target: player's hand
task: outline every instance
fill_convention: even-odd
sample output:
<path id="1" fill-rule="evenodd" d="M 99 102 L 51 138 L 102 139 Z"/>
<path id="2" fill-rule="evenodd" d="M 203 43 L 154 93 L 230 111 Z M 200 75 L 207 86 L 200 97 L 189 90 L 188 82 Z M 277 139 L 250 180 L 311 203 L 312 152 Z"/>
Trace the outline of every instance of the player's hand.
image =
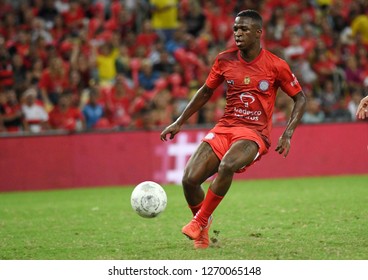
<path id="1" fill-rule="evenodd" d="M 179 132 L 181 127 L 177 124 L 175 122 L 173 123 L 164 129 L 161 133 L 160 137 L 162 141 L 167 141 L 166 136 L 167 138 L 167 134 L 171 134 L 170 135 L 169 139 L 172 140 L 177 133 Z"/>
<path id="2" fill-rule="evenodd" d="M 288 154 L 290 149 L 291 143 L 291 138 L 289 136 L 283 135 L 279 138 L 278 144 L 275 150 L 276 151 L 280 154 L 282 155 L 282 153 L 285 159 Z"/>
<path id="3" fill-rule="evenodd" d="M 358 118 L 359 119 L 365 119 L 365 117 L 368 117 L 368 95 L 361 100 L 359 105 L 357 109 L 356 115 Z"/>

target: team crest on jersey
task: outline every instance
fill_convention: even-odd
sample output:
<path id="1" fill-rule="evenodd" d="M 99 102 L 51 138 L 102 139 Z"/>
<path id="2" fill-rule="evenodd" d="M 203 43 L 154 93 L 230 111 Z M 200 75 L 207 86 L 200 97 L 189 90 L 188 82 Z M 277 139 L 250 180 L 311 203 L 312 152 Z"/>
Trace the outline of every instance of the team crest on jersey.
<path id="1" fill-rule="evenodd" d="M 258 88 L 262 91 L 267 91 L 269 88 L 269 82 L 266 80 L 261 80 L 258 85 Z"/>
<path id="2" fill-rule="evenodd" d="M 244 80 L 244 84 L 246 84 L 246 85 L 250 84 L 250 77 L 245 77 Z"/>

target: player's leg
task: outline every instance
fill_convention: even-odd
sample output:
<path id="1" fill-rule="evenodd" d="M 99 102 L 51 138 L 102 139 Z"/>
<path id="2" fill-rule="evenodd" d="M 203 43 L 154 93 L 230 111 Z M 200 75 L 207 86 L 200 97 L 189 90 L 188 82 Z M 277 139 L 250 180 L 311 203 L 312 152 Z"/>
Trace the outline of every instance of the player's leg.
<path id="1" fill-rule="evenodd" d="M 188 162 L 184 171 L 182 182 L 185 197 L 187 202 L 189 206 L 195 208 L 201 204 L 204 198 L 205 194 L 201 184 L 217 172 L 220 161 L 208 143 L 202 142 L 196 151 L 191 157 Z M 191 209 L 195 212 L 193 212 L 194 215 L 199 208 L 197 209 Z"/>
<path id="2" fill-rule="evenodd" d="M 183 181 L 183 187 L 185 196 L 189 207 L 194 215 L 198 212 L 202 205 L 205 195 L 204 191 L 201 185 L 202 183 L 217 172 L 220 161 L 208 143 L 202 142 L 196 151 L 189 160 L 184 172 Z M 194 247 L 197 249 L 206 249 L 209 245 L 209 228 L 211 224 L 212 218 L 211 218 L 196 240 L 194 240 Z"/>
<path id="3" fill-rule="evenodd" d="M 219 196 L 223 196 L 226 194 L 230 187 L 233 179 L 234 173 L 245 166 L 247 166 L 252 163 L 255 159 L 259 150 L 258 145 L 254 141 L 248 140 L 239 140 L 232 145 L 221 161 L 218 170 L 218 175 L 213 181 L 210 186 L 210 188 L 215 194 Z"/>
<path id="4" fill-rule="evenodd" d="M 207 226 L 209 219 L 214 211 L 221 201 L 222 199 L 229 189 L 232 182 L 234 173 L 243 167 L 253 162 L 257 155 L 259 149 L 257 144 L 250 140 L 239 140 L 232 145 L 221 161 L 218 170 L 218 174 L 211 184 L 200 210 L 191 222 L 182 229 L 183 233 L 187 235 L 189 238 L 196 239 L 200 236 L 202 230 Z"/>

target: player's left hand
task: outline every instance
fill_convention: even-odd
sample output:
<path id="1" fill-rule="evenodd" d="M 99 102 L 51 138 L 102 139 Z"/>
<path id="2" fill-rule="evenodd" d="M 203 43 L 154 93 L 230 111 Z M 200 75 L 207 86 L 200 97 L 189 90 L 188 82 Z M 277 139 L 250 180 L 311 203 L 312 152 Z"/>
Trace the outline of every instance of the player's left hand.
<path id="1" fill-rule="evenodd" d="M 288 154 L 290 149 L 291 143 L 291 138 L 289 136 L 283 135 L 279 138 L 278 144 L 275 150 L 276 151 L 280 154 L 282 155 L 282 153 L 285 159 Z"/>
<path id="2" fill-rule="evenodd" d="M 174 122 L 163 130 L 160 136 L 161 140 L 163 141 L 167 141 L 166 136 L 168 134 L 170 134 L 169 140 L 170 139 L 171 141 L 180 130 L 180 125 L 179 125 L 175 122 Z"/>

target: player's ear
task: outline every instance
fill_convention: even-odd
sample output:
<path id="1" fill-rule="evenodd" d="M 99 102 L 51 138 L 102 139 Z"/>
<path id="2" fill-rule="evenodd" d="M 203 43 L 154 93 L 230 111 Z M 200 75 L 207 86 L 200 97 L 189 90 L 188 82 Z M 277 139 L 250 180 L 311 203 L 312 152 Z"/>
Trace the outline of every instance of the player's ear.
<path id="1" fill-rule="evenodd" d="M 260 36 L 259 37 L 261 36 L 263 31 L 261 30 L 263 29 L 257 29 L 256 33 Z"/>

